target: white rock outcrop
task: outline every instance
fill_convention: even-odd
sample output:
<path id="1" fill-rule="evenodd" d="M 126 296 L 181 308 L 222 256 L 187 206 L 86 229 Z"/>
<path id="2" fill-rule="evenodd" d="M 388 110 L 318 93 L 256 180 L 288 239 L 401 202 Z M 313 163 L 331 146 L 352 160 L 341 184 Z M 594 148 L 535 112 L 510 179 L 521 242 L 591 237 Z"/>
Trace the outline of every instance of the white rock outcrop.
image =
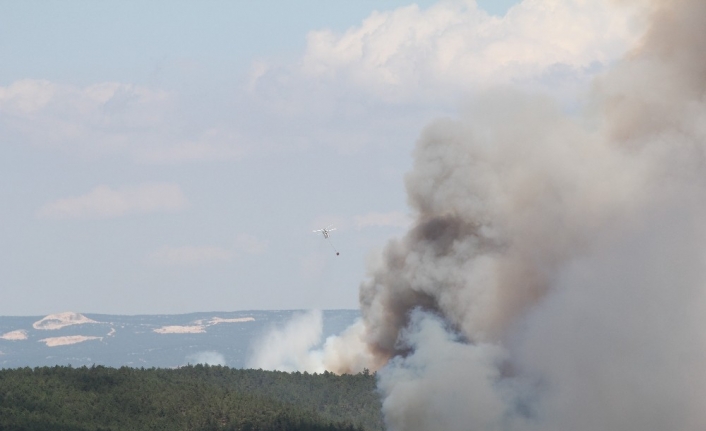
<path id="1" fill-rule="evenodd" d="M 75 344 L 86 341 L 91 340 L 102 340 L 102 337 L 88 336 L 77 335 L 73 336 L 53 337 L 39 340 L 40 342 L 44 342 L 48 347 L 54 347 L 58 346 Z"/>
<path id="2" fill-rule="evenodd" d="M 72 312 L 65 312 L 63 313 L 51 314 L 38 321 L 33 323 L 33 328 L 40 330 L 54 330 L 73 325 L 91 323 L 101 323 L 88 318 L 80 313 Z"/>
<path id="3" fill-rule="evenodd" d="M 25 330 L 17 330 L 9 332 L 8 332 L 0 336 L 0 340 L 1 339 L 12 341 L 26 340 L 28 338 L 27 331 Z"/>

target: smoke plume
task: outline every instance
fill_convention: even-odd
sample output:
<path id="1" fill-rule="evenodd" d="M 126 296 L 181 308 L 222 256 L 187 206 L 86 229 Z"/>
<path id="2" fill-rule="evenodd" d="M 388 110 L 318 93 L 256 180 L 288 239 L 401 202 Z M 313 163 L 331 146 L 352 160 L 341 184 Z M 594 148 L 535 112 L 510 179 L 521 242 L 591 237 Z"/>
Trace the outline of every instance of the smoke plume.
<path id="1" fill-rule="evenodd" d="M 312 350 L 320 343 L 323 327 L 323 319 L 321 311 L 315 310 L 305 313 L 295 314 L 282 328 L 272 327 L 265 336 L 254 346 L 252 355 L 248 362 L 248 367 L 291 372 L 296 371 L 323 372 L 325 369 L 320 358 L 321 354 Z"/>
<path id="2" fill-rule="evenodd" d="M 426 127 L 416 146 L 414 166 L 405 181 L 415 221 L 407 235 L 388 244 L 360 290 L 362 321 L 346 335 L 354 344 L 330 339 L 324 351 L 326 367 L 340 372 L 357 371 L 364 366 L 377 369 L 385 416 L 389 430 L 695 430 L 706 430 L 706 217 L 706 3 L 701 0 L 657 0 L 641 2 L 650 23 L 638 45 L 595 82 L 584 113 L 565 114 L 550 98 L 497 88 L 473 99 L 457 119 L 440 120 Z M 336 354 L 346 344 L 350 351 Z"/>

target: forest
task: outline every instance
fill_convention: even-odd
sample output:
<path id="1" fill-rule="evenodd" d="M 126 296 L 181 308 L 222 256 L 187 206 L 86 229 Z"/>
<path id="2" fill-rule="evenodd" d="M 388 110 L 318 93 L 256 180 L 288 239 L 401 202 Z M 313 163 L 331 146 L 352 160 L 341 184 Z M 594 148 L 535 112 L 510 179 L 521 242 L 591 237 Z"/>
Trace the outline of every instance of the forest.
<path id="1" fill-rule="evenodd" d="M 294 373 L 246 369 L 233 369 L 221 366 L 195 365 L 173 369 L 114 367 L 97 366 L 76 368 L 70 366 L 0 369 L 0 430 L 27 431 L 135 431 L 143 430 L 244 431 L 288 430 L 293 431 L 378 431 L 384 429 L 381 412 L 381 402 L 375 388 L 375 375 L 365 371 L 356 375 Z"/>

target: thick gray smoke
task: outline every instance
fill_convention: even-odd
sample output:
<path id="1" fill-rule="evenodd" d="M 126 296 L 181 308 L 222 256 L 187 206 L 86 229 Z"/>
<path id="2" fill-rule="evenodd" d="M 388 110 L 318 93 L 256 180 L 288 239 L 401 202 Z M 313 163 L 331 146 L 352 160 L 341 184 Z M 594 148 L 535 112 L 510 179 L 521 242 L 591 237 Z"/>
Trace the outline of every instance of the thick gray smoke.
<path id="1" fill-rule="evenodd" d="M 362 324 L 356 336 L 368 349 L 353 364 L 340 356 L 327 368 L 354 369 L 364 361 L 379 369 L 379 386 L 384 398 L 384 411 L 389 430 L 671 430 L 706 430 L 706 31 L 706 3 L 702 0 L 657 0 L 644 2 L 651 25 L 638 46 L 596 82 L 585 115 L 567 115 L 548 98 L 499 89 L 474 99 L 459 119 L 438 121 L 425 129 L 416 147 L 414 168 L 405 180 L 416 223 L 406 236 L 388 244 L 380 261 L 361 288 Z"/>

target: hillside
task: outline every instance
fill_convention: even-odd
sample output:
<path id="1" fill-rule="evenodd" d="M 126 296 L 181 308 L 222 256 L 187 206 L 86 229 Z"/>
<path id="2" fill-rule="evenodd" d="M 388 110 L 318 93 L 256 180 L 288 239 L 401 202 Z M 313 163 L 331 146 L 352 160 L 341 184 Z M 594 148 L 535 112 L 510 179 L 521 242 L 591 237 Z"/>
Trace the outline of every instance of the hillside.
<path id="1" fill-rule="evenodd" d="M 375 390 L 375 376 L 366 372 L 355 375 L 292 373 L 235 369 L 219 366 L 198 365 L 171 369 L 110 368 L 101 366 L 75 368 L 65 367 L 20 368 L 0 370 L 0 428 L 21 431 L 76 431 L 193 430 L 197 431 L 236 430 L 309 430 L 313 431 L 362 430 L 376 431 L 383 429 L 380 400 Z"/>

